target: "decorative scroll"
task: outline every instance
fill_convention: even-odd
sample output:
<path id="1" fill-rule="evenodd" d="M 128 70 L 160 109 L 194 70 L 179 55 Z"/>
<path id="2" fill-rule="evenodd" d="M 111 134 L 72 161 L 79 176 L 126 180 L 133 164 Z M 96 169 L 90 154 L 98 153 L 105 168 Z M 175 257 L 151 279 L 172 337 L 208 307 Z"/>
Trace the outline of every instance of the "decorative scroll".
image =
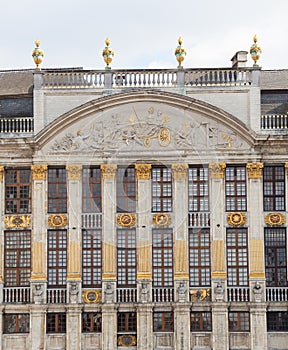
<path id="1" fill-rule="evenodd" d="M 286 217 L 281 213 L 270 213 L 265 216 L 265 222 L 267 225 L 274 226 L 279 226 L 285 224 L 286 220 Z"/>
<path id="2" fill-rule="evenodd" d="M 228 225 L 235 226 L 241 226 L 245 224 L 246 222 L 246 217 L 245 213 L 239 212 L 230 212 L 232 213 L 228 213 L 227 217 L 227 221 Z"/>
<path id="3" fill-rule="evenodd" d="M 118 346 L 128 347 L 132 346 L 136 346 L 137 342 L 136 336 L 135 335 L 131 335 L 125 334 L 124 335 L 118 336 L 118 340 L 117 342 Z"/>
<path id="4" fill-rule="evenodd" d="M 79 180 L 81 179 L 82 165 L 66 165 L 67 174 L 68 176 L 68 180 Z"/>
<path id="5" fill-rule="evenodd" d="M 171 215 L 166 213 L 160 213 L 158 214 L 154 214 L 153 217 L 153 225 L 158 226 L 166 226 L 171 224 Z"/>
<path id="6" fill-rule="evenodd" d="M 211 299 L 211 289 L 202 289 L 198 290 L 190 290 L 190 301 L 210 301 Z"/>
<path id="7" fill-rule="evenodd" d="M 29 228 L 30 226 L 31 219 L 30 215 L 13 215 L 9 216 L 6 216 L 5 219 L 5 226 L 7 229 L 18 228 Z"/>
<path id="8" fill-rule="evenodd" d="M 151 167 L 152 167 L 151 164 L 135 164 L 136 175 L 138 180 L 146 180 L 150 179 Z"/>
<path id="9" fill-rule="evenodd" d="M 210 163 L 209 166 L 210 171 L 211 175 L 211 177 L 215 179 L 219 179 L 224 178 L 225 173 L 226 163 Z"/>
<path id="10" fill-rule="evenodd" d="M 172 170 L 174 179 L 184 179 L 188 176 L 187 175 L 188 164 L 172 164 L 171 168 Z"/>
<path id="11" fill-rule="evenodd" d="M 134 214 L 130 214 L 124 213 L 126 214 L 118 214 L 117 217 L 117 225 L 121 226 L 126 227 L 134 226 L 136 222 L 136 215 Z"/>
<path id="12" fill-rule="evenodd" d="M 253 179 L 260 178 L 262 177 L 262 173 L 263 163 L 259 162 L 254 162 L 256 163 L 247 163 L 246 167 L 248 172 L 248 178 Z"/>
<path id="13" fill-rule="evenodd" d="M 101 170 L 102 178 L 105 180 L 113 180 L 115 178 L 117 167 L 117 165 L 113 164 L 102 164 L 101 166 Z"/>
<path id="14" fill-rule="evenodd" d="M 83 302 L 86 303 L 100 303 L 101 301 L 101 290 L 84 290 L 82 293 Z"/>
<path id="15" fill-rule="evenodd" d="M 48 218 L 48 226 L 51 227 L 63 227 L 67 226 L 67 221 L 68 223 L 67 216 L 68 215 L 62 214 L 50 214 Z"/>
<path id="16" fill-rule="evenodd" d="M 32 165 L 31 167 L 32 175 L 32 179 L 35 180 L 46 180 L 47 166 L 48 165 Z"/>

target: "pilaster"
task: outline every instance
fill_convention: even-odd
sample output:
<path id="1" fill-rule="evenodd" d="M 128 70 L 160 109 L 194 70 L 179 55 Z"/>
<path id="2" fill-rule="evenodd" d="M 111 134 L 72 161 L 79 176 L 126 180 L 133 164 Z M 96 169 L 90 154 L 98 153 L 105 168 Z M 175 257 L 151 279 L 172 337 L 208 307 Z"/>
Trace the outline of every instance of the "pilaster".
<path id="1" fill-rule="evenodd" d="M 0 244 L 0 294 L 0 302 L 4 301 L 3 300 L 3 288 L 4 268 L 4 236 L 2 233 L 1 237 Z M 0 204 L 0 214 L 3 218 L 5 209 L 4 210 L 5 195 L 4 180 L 3 182 L 4 176 L 4 166 L 0 166 L 0 199 L 1 197 Z M 1 232 L 3 232 L 4 228 L 4 220 L 1 220 L 0 224 L 0 228 Z"/>
<path id="2" fill-rule="evenodd" d="M 228 320 L 228 311 L 226 303 L 218 302 L 219 303 L 214 303 L 212 307 L 212 314 L 213 336 L 213 350 L 229 350 L 229 343 Z"/>
<path id="3" fill-rule="evenodd" d="M 104 304 L 102 307 L 102 350 L 107 350 L 116 349 L 117 347 L 117 311 L 114 306 L 114 304 Z"/>
<path id="4" fill-rule="evenodd" d="M 250 307 L 250 318 L 251 340 L 251 349 L 256 350 L 267 350 L 267 335 L 266 312 L 266 304 L 264 303 L 253 303 Z"/>
<path id="5" fill-rule="evenodd" d="M 150 304 L 139 304 L 137 308 L 137 349 L 142 350 L 144 350 L 151 349 L 153 342 L 153 316 L 152 305 Z"/>
<path id="6" fill-rule="evenodd" d="M 67 310 L 67 321 L 66 346 L 67 350 L 80 350 L 82 349 L 81 344 L 81 310 L 82 306 L 78 305 L 80 306 L 74 305 L 72 308 L 71 304 Z"/>
<path id="7" fill-rule="evenodd" d="M 190 309 L 189 304 L 176 304 L 175 308 L 174 309 L 174 314 L 175 328 L 174 326 L 175 334 L 175 349 L 178 350 L 183 350 L 190 349 L 190 342 L 191 344 L 190 335 Z"/>
<path id="8" fill-rule="evenodd" d="M 31 350 L 33 350 L 44 349 L 45 341 L 46 324 L 45 319 L 46 311 L 46 307 L 42 305 L 31 305 L 30 310 L 30 342 Z"/>

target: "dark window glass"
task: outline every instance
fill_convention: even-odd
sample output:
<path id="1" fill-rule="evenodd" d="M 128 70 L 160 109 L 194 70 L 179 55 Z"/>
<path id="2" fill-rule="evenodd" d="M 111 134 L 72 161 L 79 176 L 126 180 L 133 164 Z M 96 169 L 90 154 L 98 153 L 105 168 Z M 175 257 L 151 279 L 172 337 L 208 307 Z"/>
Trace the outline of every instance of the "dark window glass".
<path id="1" fill-rule="evenodd" d="M 126 287 L 136 286 L 136 233 L 135 229 L 118 229 L 117 232 L 117 283 L 119 287 L 123 287 L 128 286 Z"/>
<path id="2" fill-rule="evenodd" d="M 286 246 L 286 228 L 264 228 L 265 254 L 265 263 L 266 283 L 267 287 L 276 287 L 287 286 L 287 277 Z"/>
<path id="3" fill-rule="evenodd" d="M 265 166 L 263 170 L 263 191 L 264 207 L 264 211 L 285 211 L 285 170 L 284 166 Z"/>
<path id="4" fill-rule="evenodd" d="M 5 253 L 4 262 L 4 270 L 5 286 L 29 286 L 30 282 L 31 262 L 31 235 L 30 231 L 26 231 L 5 231 L 4 236 Z"/>
<path id="5" fill-rule="evenodd" d="M 131 167 L 125 168 L 119 167 L 117 170 L 117 212 L 123 212 L 134 213 L 136 210 L 136 183 L 135 168 Z"/>
<path id="6" fill-rule="evenodd" d="M 82 209 L 84 213 L 89 213 L 100 212 L 102 211 L 101 198 L 101 171 L 99 167 L 92 167 L 90 168 L 83 168 L 82 181 Z"/>
<path id="7" fill-rule="evenodd" d="M 152 212 L 172 212 L 172 174 L 170 168 L 160 167 L 153 167 L 152 170 Z"/>
<path id="8" fill-rule="evenodd" d="M 195 230 L 197 229 L 189 229 L 189 260 L 190 282 L 190 287 L 205 287 L 210 286 L 211 282 L 211 273 L 210 250 L 210 229 Z"/>
<path id="9" fill-rule="evenodd" d="M 47 313 L 46 320 L 46 329 L 47 333 L 66 333 L 66 314 L 64 313 Z"/>
<path id="10" fill-rule="evenodd" d="M 174 316 L 173 312 L 154 312 L 153 315 L 153 331 L 156 332 L 174 332 Z"/>
<path id="11" fill-rule="evenodd" d="M 206 331 L 212 331 L 212 316 L 211 312 L 191 312 L 191 332 Z"/>
<path id="12" fill-rule="evenodd" d="M 190 167 L 188 171 L 188 210 L 191 212 L 209 211 L 209 173 L 208 168 L 196 167 Z"/>
<path id="13" fill-rule="evenodd" d="M 4 334 L 15 333 L 29 333 L 30 323 L 30 315 L 28 314 L 5 314 L 3 315 L 4 323 L 4 328 L 3 332 Z"/>
<path id="14" fill-rule="evenodd" d="M 288 332 L 288 312 L 286 311 L 282 311 L 280 312 L 267 312 L 267 331 L 270 332 Z"/>
<path id="15" fill-rule="evenodd" d="M 64 168 L 48 168 L 48 213 L 67 213 L 67 190 L 66 169 Z"/>
<path id="16" fill-rule="evenodd" d="M 117 315 L 117 332 L 120 333 L 126 333 L 124 332 L 130 333 L 132 332 L 133 333 L 137 332 L 137 316 L 135 312 L 119 312 Z"/>
<path id="17" fill-rule="evenodd" d="M 93 332 L 96 333 L 100 333 L 102 330 L 102 318 L 101 313 L 90 313 L 86 312 L 82 314 L 82 332 L 85 333 L 89 333 Z"/>
<path id="18" fill-rule="evenodd" d="M 246 166 L 228 166 L 225 170 L 225 178 L 226 200 L 226 211 L 246 211 Z"/>
<path id="19" fill-rule="evenodd" d="M 13 214 L 17 213 L 20 214 L 31 213 L 31 174 L 30 169 L 7 169 L 5 172 L 5 210 L 6 214 Z"/>
<path id="20" fill-rule="evenodd" d="M 229 328 L 229 332 L 249 332 L 250 330 L 250 317 L 249 312 L 229 312 L 228 314 Z"/>

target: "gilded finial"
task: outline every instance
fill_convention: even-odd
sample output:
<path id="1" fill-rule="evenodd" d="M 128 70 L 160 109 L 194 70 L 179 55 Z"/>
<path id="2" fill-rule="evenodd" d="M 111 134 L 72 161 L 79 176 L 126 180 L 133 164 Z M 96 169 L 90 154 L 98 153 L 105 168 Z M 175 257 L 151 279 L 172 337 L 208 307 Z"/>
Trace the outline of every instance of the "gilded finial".
<path id="1" fill-rule="evenodd" d="M 182 63 L 183 62 L 186 55 L 186 51 L 184 47 L 182 47 L 182 43 L 183 41 L 181 37 L 179 37 L 178 40 L 178 44 L 179 44 L 175 50 L 175 55 L 179 65 L 178 64 L 178 69 L 182 69 L 183 68 Z"/>
<path id="2" fill-rule="evenodd" d="M 106 68 L 108 70 L 112 68 L 109 66 L 112 61 L 114 55 L 114 51 L 109 47 L 110 45 L 110 39 L 108 38 L 107 37 L 105 41 L 106 47 L 103 49 L 102 54 L 103 58 L 106 65 L 105 70 Z"/>
<path id="3" fill-rule="evenodd" d="M 39 48 L 40 44 L 40 40 L 37 39 L 35 42 L 36 47 L 35 48 L 32 53 L 32 56 L 36 65 L 36 70 L 40 70 L 40 68 L 39 66 L 42 62 L 44 55 L 44 51 Z"/>
<path id="4" fill-rule="evenodd" d="M 256 67 L 258 67 L 257 61 L 258 61 L 262 52 L 262 49 L 258 46 L 257 42 L 258 40 L 257 35 L 254 35 L 253 39 L 254 43 L 251 47 L 250 49 L 250 53 L 252 58 L 254 62 L 253 66 Z"/>

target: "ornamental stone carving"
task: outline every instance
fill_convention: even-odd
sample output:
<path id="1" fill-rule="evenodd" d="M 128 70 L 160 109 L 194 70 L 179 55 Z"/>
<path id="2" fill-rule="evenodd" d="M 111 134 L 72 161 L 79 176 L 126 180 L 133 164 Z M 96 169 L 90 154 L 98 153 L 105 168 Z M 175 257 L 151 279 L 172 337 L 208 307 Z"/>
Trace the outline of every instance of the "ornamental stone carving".
<path id="1" fill-rule="evenodd" d="M 113 180 L 115 177 L 117 169 L 117 165 L 115 164 L 102 164 L 101 166 L 101 170 L 102 178 L 105 180 Z"/>
<path id="2" fill-rule="evenodd" d="M 210 163 L 209 166 L 211 177 L 211 178 L 218 179 L 224 178 L 225 173 L 226 163 Z"/>
<path id="3" fill-rule="evenodd" d="M 150 179 L 151 169 L 151 164 L 135 164 L 136 175 L 138 180 L 146 180 Z"/>
<path id="4" fill-rule="evenodd" d="M 20 228 L 29 228 L 30 226 L 31 219 L 30 215 L 10 215 L 5 217 L 5 226 L 7 229 Z"/>
<path id="5" fill-rule="evenodd" d="M 263 163 L 259 162 L 254 162 L 256 163 L 247 163 L 246 167 L 247 169 L 248 174 L 248 178 L 253 179 L 260 178 L 262 177 L 262 173 Z"/>
<path id="6" fill-rule="evenodd" d="M 227 221 L 228 225 L 233 226 L 241 226 L 245 224 L 246 222 L 246 217 L 245 213 L 239 212 L 230 212 L 232 213 L 228 213 L 227 217 Z"/>
<path id="7" fill-rule="evenodd" d="M 134 226 L 136 222 L 136 218 L 135 214 L 130 214 L 124 213 L 126 214 L 118 214 L 117 217 L 117 225 L 125 227 L 129 227 Z"/>
<path id="8" fill-rule="evenodd" d="M 46 180 L 47 166 L 48 165 L 31 165 L 32 179 L 35 180 Z"/>
<path id="9" fill-rule="evenodd" d="M 179 179 L 184 179 L 188 176 L 187 175 L 188 164 L 172 164 L 171 168 L 172 170 L 174 179 L 178 180 Z"/>
<path id="10" fill-rule="evenodd" d="M 100 303 L 101 301 L 101 290 L 84 290 L 82 293 L 83 302 L 86 303 Z"/>
<path id="11" fill-rule="evenodd" d="M 66 165 L 67 174 L 68 178 L 68 180 L 79 180 L 81 179 L 82 165 Z"/>
<path id="12" fill-rule="evenodd" d="M 136 346 L 137 342 L 136 336 L 135 335 L 125 334 L 123 335 L 118 336 L 118 341 L 117 339 L 118 346 L 125 347 L 129 347 Z"/>
<path id="13" fill-rule="evenodd" d="M 154 214 L 153 217 L 153 225 L 158 226 L 166 226 L 171 224 L 171 215 L 166 213 L 160 213 L 158 214 Z"/>
<path id="14" fill-rule="evenodd" d="M 267 225 L 274 226 L 279 226 L 285 224 L 286 220 L 286 217 L 281 213 L 270 213 L 265 216 L 265 222 Z"/>
<path id="15" fill-rule="evenodd" d="M 57 227 L 55 228 L 63 227 L 67 226 L 67 221 L 68 223 L 67 216 L 68 215 L 62 214 L 50 214 L 48 218 L 48 226 L 53 228 Z"/>

